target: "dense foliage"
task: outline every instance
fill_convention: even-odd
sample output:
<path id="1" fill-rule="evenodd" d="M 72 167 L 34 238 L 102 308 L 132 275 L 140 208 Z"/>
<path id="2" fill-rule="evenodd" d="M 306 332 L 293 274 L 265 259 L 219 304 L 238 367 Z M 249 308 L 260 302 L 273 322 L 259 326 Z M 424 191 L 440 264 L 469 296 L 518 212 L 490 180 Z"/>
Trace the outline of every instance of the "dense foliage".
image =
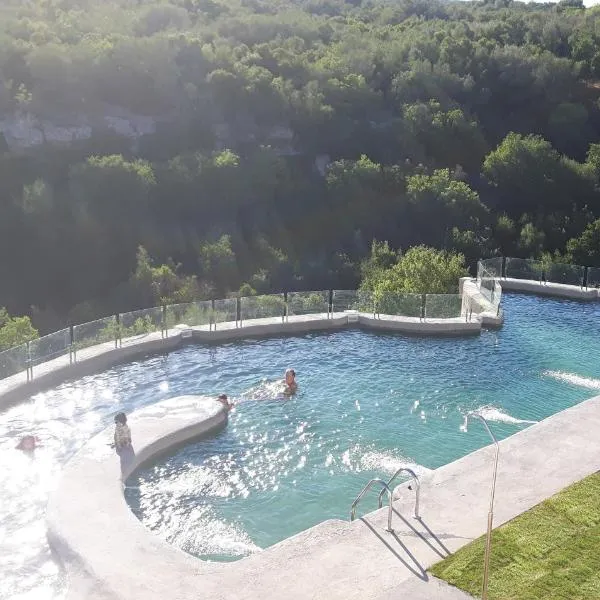
<path id="1" fill-rule="evenodd" d="M 390 293 L 413 294 L 457 294 L 459 278 L 469 275 L 462 255 L 437 250 L 423 246 L 417 246 L 410 249 L 402 256 L 390 251 L 388 243 L 380 244 L 374 241 L 370 256 L 363 264 L 363 280 L 361 286 L 362 290 L 374 292 L 377 298 Z"/>
<path id="2" fill-rule="evenodd" d="M 44 0 L 3 0 L 0 10 L 0 122 L 91 123 L 91 137 L 62 145 L 50 142 L 19 151 L 0 135 L 0 302 L 14 314 L 31 313 L 36 326 L 44 332 L 66 322 L 159 303 L 225 295 L 241 288 L 257 291 L 356 287 L 373 239 L 387 240 L 394 250 L 425 245 L 463 254 L 471 267 L 477 258 L 502 253 L 515 256 L 542 256 L 600 265 L 600 144 L 600 9 L 586 9 L 576 0 L 563 0 L 557 5 L 524 4 L 506 0 L 444 3 L 431 0 Z M 152 118 L 156 131 L 132 140 L 97 125 L 115 113 L 123 118 Z"/>
<path id="3" fill-rule="evenodd" d="M 0 351 L 5 350 L 34 339 L 38 337 L 38 332 L 32 325 L 29 317 L 25 316 L 21 317 L 12 317 L 7 313 L 6 308 L 0 307 Z"/>

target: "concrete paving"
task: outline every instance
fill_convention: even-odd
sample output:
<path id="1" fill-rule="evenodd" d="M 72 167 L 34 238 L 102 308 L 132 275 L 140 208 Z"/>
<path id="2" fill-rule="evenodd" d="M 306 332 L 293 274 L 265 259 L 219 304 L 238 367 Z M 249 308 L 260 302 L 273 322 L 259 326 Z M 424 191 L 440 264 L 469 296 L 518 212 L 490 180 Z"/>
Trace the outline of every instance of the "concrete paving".
<path id="1" fill-rule="evenodd" d="M 113 430 L 107 430 L 92 440 L 66 467 L 57 491 L 51 498 L 48 509 L 49 540 L 70 574 L 69 600 L 191 600 L 200 597 L 208 599 L 272 600 L 289 599 L 375 600 L 397 598 L 463 600 L 469 596 L 427 575 L 426 568 L 485 533 L 494 449 L 488 446 L 422 477 L 420 519 L 413 517 L 414 493 L 404 483 L 397 488 L 398 500 L 394 503 L 393 532 L 386 531 L 387 512 L 384 508 L 353 522 L 329 520 L 248 558 L 229 564 L 204 562 L 178 551 L 145 529 L 127 507 L 121 491 L 119 463 L 105 445 Z M 508 521 L 565 487 L 600 469 L 600 396 L 557 414 L 502 441 L 496 494 L 495 526 Z M 220 405 L 211 399 L 189 397 L 162 403 L 130 416 L 136 449 L 136 464 L 198 433 L 208 433 L 225 422 Z"/>

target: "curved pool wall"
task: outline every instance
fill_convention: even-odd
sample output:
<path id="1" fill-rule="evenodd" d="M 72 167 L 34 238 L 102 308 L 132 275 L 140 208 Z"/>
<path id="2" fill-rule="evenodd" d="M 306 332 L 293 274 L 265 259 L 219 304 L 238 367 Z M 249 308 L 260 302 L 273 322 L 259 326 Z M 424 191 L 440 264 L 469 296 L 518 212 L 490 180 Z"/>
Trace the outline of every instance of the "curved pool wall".
<path id="1" fill-rule="evenodd" d="M 503 319 L 480 293 L 474 280 L 463 278 L 460 282 L 460 293 L 463 297 L 463 316 L 454 318 L 424 320 L 419 318 L 349 311 L 327 315 L 311 315 L 291 316 L 285 320 L 279 317 L 253 319 L 245 321 L 241 327 L 236 321 L 219 323 L 219 329 L 212 329 L 209 325 L 188 327 L 184 323 L 163 333 L 157 332 L 124 340 L 121 347 L 117 347 L 113 341 L 96 345 L 77 352 L 77 361 L 73 363 L 69 354 L 34 366 L 36 376 L 32 379 L 24 372 L 0 380 L 0 408 L 19 402 L 25 397 L 61 383 L 65 380 L 94 373 L 148 354 L 173 351 L 183 343 L 193 342 L 212 343 L 226 342 L 249 337 L 263 337 L 298 334 L 339 329 L 350 326 L 415 335 L 451 336 L 478 335 L 483 327 L 500 327 Z"/>
<path id="2" fill-rule="evenodd" d="M 379 510 L 353 522 L 328 520 L 242 561 L 233 564 L 202 562 L 180 551 L 148 532 L 129 510 L 124 500 L 119 462 L 107 445 L 113 432 L 109 428 L 91 440 L 65 468 L 59 488 L 49 502 L 47 516 L 50 543 L 61 558 L 69 576 L 68 600 L 195 600 L 199 594 L 206 599 L 279 600 L 283 597 L 293 600 L 328 597 L 334 600 L 433 597 L 433 583 L 425 569 L 484 533 L 488 506 L 489 468 L 493 458 L 493 447 L 482 448 L 421 478 L 421 517 L 413 518 L 413 492 L 404 484 L 397 488 L 398 500 L 394 503 L 393 532 L 386 531 L 387 510 Z M 600 440 L 595 433 L 600 426 L 600 398 L 594 398 L 555 415 L 500 442 L 501 458 L 498 479 L 495 526 L 506 522 L 570 484 L 598 470 L 600 466 Z M 162 402 L 132 414 L 130 421 L 135 431 L 136 457 L 124 475 L 168 448 L 199 435 L 208 435 L 224 425 L 227 417 L 221 404 L 209 398 L 187 396 Z M 463 598 L 445 587 L 439 598 Z"/>
<path id="3" fill-rule="evenodd" d="M 193 439 L 213 434 L 227 424 L 227 412 L 223 405 L 211 398 L 199 396 L 181 396 L 152 405 L 129 415 L 128 422 L 134 433 L 134 454 L 122 466 L 110 445 L 114 428 L 109 427 L 94 437 L 69 461 L 62 474 L 59 488 L 51 496 L 47 509 L 48 539 L 67 573 L 69 582 L 68 597 L 74 600 L 100 598 L 146 599 L 151 597 L 145 586 L 153 587 L 153 582 L 162 579 L 161 574 L 168 574 L 170 591 L 162 590 L 161 598 L 195 598 L 189 586 L 189 576 L 203 570 L 205 565 L 154 536 L 147 537 L 136 517 L 129 511 L 124 501 L 122 481 L 142 465 L 172 448 Z M 133 564 L 143 571 L 136 574 Z"/>

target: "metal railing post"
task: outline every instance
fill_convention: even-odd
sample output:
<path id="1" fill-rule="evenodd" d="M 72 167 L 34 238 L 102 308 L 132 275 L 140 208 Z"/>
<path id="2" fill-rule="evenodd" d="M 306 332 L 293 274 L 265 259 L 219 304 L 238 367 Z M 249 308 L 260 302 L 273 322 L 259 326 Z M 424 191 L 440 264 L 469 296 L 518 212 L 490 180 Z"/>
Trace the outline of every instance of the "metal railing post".
<path id="1" fill-rule="evenodd" d="M 282 322 L 289 322 L 289 316 L 288 297 L 288 293 L 284 291 L 283 295 L 284 299 L 283 310 L 282 318 Z"/>
<path id="2" fill-rule="evenodd" d="M 164 303 L 161 307 L 161 338 L 168 338 L 167 319 L 167 307 Z"/>
<path id="3" fill-rule="evenodd" d="M 588 288 L 588 268 L 586 265 L 584 268 L 584 273 L 582 283 L 582 288 L 584 285 L 587 291 Z"/>
<path id="4" fill-rule="evenodd" d="M 506 268 L 507 258 L 502 256 L 501 278 L 506 278 Z"/>
<path id="5" fill-rule="evenodd" d="M 241 298 L 238 298 L 239 312 L 239 324 L 240 328 L 243 327 L 242 308 L 242 304 L 243 297 L 239 297 Z M 216 329 L 216 323 L 215 325 L 215 331 Z"/>
<path id="6" fill-rule="evenodd" d="M 484 559 L 484 566 L 482 592 L 482 600 L 488 600 L 489 565 L 491 552 L 491 538 L 493 526 L 493 513 L 495 490 L 497 475 L 499 452 L 499 444 L 497 439 L 491 430 L 485 418 L 476 412 L 467 413 L 467 423 L 469 418 L 476 418 L 481 421 L 496 447 L 493 470 L 493 474 L 490 497 L 490 502 L 488 514 L 486 539 Z"/>
<path id="7" fill-rule="evenodd" d="M 328 307 L 328 318 L 333 318 L 333 297 L 334 293 L 333 290 L 329 290 Z"/>
<path id="8" fill-rule="evenodd" d="M 122 347 L 121 328 L 121 324 L 120 315 L 118 312 L 115 316 L 116 321 L 115 338 L 115 349 Z"/>
<path id="9" fill-rule="evenodd" d="M 74 361 L 75 346 L 74 343 L 74 327 L 71 323 L 69 326 L 70 339 L 69 356 L 70 364 L 72 365 Z"/>
<path id="10" fill-rule="evenodd" d="M 425 322 L 426 318 L 426 294 L 422 294 L 421 303 L 421 315 L 420 320 Z"/>
<path id="11" fill-rule="evenodd" d="M 33 373 L 31 364 L 31 360 L 30 341 L 26 342 L 27 353 L 26 364 L 26 372 L 27 380 L 28 382 L 32 380 L 33 378 Z"/>

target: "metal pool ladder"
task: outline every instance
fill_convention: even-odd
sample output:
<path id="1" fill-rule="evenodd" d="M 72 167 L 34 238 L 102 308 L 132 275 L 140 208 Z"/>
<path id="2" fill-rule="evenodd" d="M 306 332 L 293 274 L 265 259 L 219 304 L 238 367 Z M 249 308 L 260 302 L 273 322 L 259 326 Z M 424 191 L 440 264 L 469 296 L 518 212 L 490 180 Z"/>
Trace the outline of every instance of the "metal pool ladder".
<path id="1" fill-rule="evenodd" d="M 387 531 L 392 532 L 392 519 L 393 509 L 392 504 L 393 502 L 392 493 L 387 483 L 381 479 L 371 479 L 364 487 L 351 505 L 351 512 L 350 519 L 352 522 L 355 518 L 356 507 L 362 499 L 365 494 L 369 491 L 372 486 L 376 484 L 382 487 L 379 497 L 379 507 L 382 508 L 382 495 L 387 491 L 389 497 L 388 520 L 388 524 Z"/>
<path id="2" fill-rule="evenodd" d="M 416 519 L 420 518 L 419 513 L 420 487 L 420 482 L 418 477 L 412 469 L 404 467 L 400 467 L 394 474 L 387 483 L 388 489 L 391 491 L 389 492 L 393 497 L 393 492 L 392 485 L 395 480 L 401 473 L 405 472 L 409 474 L 412 478 L 415 489 L 415 500 L 414 515 Z M 383 507 L 382 506 L 383 498 L 383 489 L 379 496 L 379 508 Z"/>
<path id="3" fill-rule="evenodd" d="M 387 492 L 389 498 L 388 519 L 387 531 L 392 533 L 393 497 L 393 491 L 391 487 L 396 478 L 402 473 L 405 472 L 411 475 L 415 488 L 415 503 L 414 514 L 416 518 L 419 518 L 420 480 L 414 471 L 406 467 L 402 467 L 397 470 L 387 483 L 381 479 L 373 479 L 369 481 L 361 491 L 352 504 L 350 518 L 352 522 L 355 518 L 356 508 L 366 493 L 370 490 L 372 486 L 377 484 L 382 488 L 378 498 L 378 505 L 381 509 L 383 505 L 383 495 Z"/>

